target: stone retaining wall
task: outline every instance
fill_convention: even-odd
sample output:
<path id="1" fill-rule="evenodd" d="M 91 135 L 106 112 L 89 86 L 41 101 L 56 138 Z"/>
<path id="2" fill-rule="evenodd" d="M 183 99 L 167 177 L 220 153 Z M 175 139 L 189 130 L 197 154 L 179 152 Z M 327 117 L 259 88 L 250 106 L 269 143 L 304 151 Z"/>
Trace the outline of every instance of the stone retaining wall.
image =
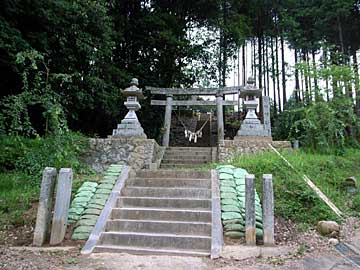
<path id="1" fill-rule="evenodd" d="M 236 136 L 234 140 L 225 140 L 219 144 L 218 151 L 218 156 L 219 162 L 226 162 L 232 160 L 236 156 L 242 155 L 253 154 L 265 151 L 271 150 L 269 143 L 277 149 L 290 149 L 292 144 L 288 141 L 272 141 L 271 138 L 252 138 L 254 137 L 246 138 L 236 138 Z"/>
<path id="2" fill-rule="evenodd" d="M 84 157 L 84 161 L 93 169 L 97 172 L 103 172 L 112 164 L 125 164 L 130 166 L 135 170 L 153 167 L 158 167 L 164 151 L 163 147 L 160 147 L 155 140 L 151 139 L 135 138 L 128 138 L 110 137 L 105 139 L 98 138 L 94 139 L 90 139 L 90 148 Z"/>

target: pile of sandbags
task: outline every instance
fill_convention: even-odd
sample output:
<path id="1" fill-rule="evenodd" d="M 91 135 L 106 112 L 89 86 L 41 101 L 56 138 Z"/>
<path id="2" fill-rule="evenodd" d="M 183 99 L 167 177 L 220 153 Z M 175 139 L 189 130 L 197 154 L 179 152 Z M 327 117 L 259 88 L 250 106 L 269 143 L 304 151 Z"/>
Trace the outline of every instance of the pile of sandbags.
<path id="1" fill-rule="evenodd" d="M 86 240 L 89 236 L 98 219 L 105 204 L 116 182 L 119 177 L 123 167 L 122 165 L 118 165 L 112 164 L 107 170 L 102 180 L 98 183 L 87 182 L 83 184 L 75 196 L 73 203 L 79 204 L 79 198 L 83 198 L 80 202 L 84 201 L 84 206 L 79 216 L 76 216 L 76 220 L 75 228 L 72 235 L 72 240 Z M 73 215 L 74 210 L 71 207 L 69 214 Z M 79 197 L 81 193 L 84 194 L 84 197 Z M 86 194 L 88 194 L 87 200 L 84 199 Z M 74 218 L 70 215 L 72 223 Z"/>
<path id="2" fill-rule="evenodd" d="M 222 215 L 222 219 L 224 235 L 233 238 L 239 238 L 245 235 L 245 175 L 248 174 L 246 170 L 229 165 L 222 165 L 217 167 L 220 183 L 220 191 Z M 258 194 L 255 192 L 256 225 L 256 231 L 257 237 L 262 237 L 262 210 Z"/>
<path id="3" fill-rule="evenodd" d="M 96 182 L 84 182 L 77 192 L 74 199 L 71 204 L 68 215 L 68 224 L 71 224 L 77 222 L 82 214 L 85 210 L 89 202 L 95 193 L 96 190 L 98 185 Z"/>

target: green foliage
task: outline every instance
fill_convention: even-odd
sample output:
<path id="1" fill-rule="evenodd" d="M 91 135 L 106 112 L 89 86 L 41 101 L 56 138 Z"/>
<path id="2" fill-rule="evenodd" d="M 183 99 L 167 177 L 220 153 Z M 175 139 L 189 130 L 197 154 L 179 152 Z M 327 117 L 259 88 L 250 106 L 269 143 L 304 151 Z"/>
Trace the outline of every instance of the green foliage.
<path id="1" fill-rule="evenodd" d="M 84 150 L 85 152 L 87 145 L 87 138 L 80 134 L 71 132 L 68 132 L 61 135 L 53 135 L 45 138 L 37 137 L 34 139 L 30 139 L 18 136 L 2 136 L 0 142 L 1 144 L 1 148 L 7 150 L 0 153 L 0 170 L 5 172 L 12 169 L 18 171 L 24 172 L 37 177 L 34 184 L 39 184 L 37 176 L 41 175 L 42 171 L 46 166 L 59 168 L 64 167 L 70 167 L 74 170 L 79 173 L 86 171 L 86 167 L 80 162 L 79 157 Z"/>
<path id="2" fill-rule="evenodd" d="M 300 173 L 299 174 L 291 170 L 275 153 L 269 152 L 264 153 L 253 156 L 239 157 L 231 163 L 232 165 L 246 169 L 250 173 L 255 174 L 257 180 L 256 184 L 259 191 L 262 189 L 261 182 L 261 175 L 270 173 L 273 174 L 274 184 L 275 208 L 275 214 L 287 219 L 302 223 L 315 225 L 319 220 L 328 219 L 332 219 L 337 220 L 337 217 L 330 209 L 307 185 L 302 178 L 302 174 L 306 174 L 329 198 L 334 204 L 347 214 L 358 215 L 360 210 L 359 205 L 359 193 L 354 197 L 346 193 L 342 188 L 342 183 L 348 176 L 354 176 L 360 179 L 360 174 L 355 172 L 360 165 L 360 151 L 353 149 L 347 149 L 342 157 L 332 154 L 323 155 L 300 151 L 295 152 L 291 151 L 282 153 L 294 166 Z"/>
<path id="3" fill-rule="evenodd" d="M 39 133 L 34 127 L 34 119 L 32 123 L 29 113 L 30 106 L 39 106 L 43 112 L 41 120 L 37 119 L 38 123 L 42 120 L 45 127 L 45 133 L 60 134 L 67 131 L 67 125 L 63 109 L 59 101 L 59 96 L 52 90 L 51 86 L 53 76 L 57 78 L 62 77 L 62 82 L 69 81 L 68 77 L 62 74 L 49 74 L 49 70 L 44 62 L 44 57 L 38 51 L 32 50 L 19 53 L 16 56 L 16 62 L 22 71 L 22 92 L 16 95 L 11 95 L 4 97 L 0 104 L 2 118 L 0 123 L 2 132 L 12 135 L 16 135 L 33 136 Z"/>

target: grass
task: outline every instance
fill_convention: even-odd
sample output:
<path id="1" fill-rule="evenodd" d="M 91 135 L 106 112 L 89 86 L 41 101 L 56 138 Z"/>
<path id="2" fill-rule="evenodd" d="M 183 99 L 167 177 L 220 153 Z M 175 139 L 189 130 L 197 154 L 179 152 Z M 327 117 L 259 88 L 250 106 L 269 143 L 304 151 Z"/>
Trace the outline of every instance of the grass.
<path id="1" fill-rule="evenodd" d="M 0 153 L 0 226 L 11 224 L 15 226 L 34 223 L 36 211 L 32 211 L 38 201 L 43 169 L 47 166 L 59 169 L 68 167 L 72 168 L 74 173 L 73 186 L 74 192 L 85 180 L 96 179 L 96 175 L 84 164 L 80 160 L 80 156 L 87 147 L 87 138 L 78 133 L 69 133 L 59 136 L 50 136 L 43 138 L 38 137 L 33 139 L 16 136 L 0 136 L 0 148 L 5 150 Z"/>
<path id="2" fill-rule="evenodd" d="M 32 221 L 24 217 L 24 213 L 31 208 L 32 202 L 39 198 L 38 197 L 40 186 L 32 184 L 31 177 L 25 173 L 17 172 L 10 172 L 6 173 L 0 173 L 0 225 L 11 224 L 16 224 L 18 225 L 27 223 Z"/>
<path id="3" fill-rule="evenodd" d="M 299 173 L 292 170 L 273 152 L 267 152 L 251 156 L 241 156 L 232 161 L 232 165 L 246 169 L 250 173 L 255 174 L 257 189 L 261 193 L 261 178 L 262 174 L 273 174 L 274 184 L 275 210 L 275 214 L 284 218 L 292 220 L 305 225 L 310 224 L 316 224 L 318 220 L 329 219 L 340 221 L 337 217 L 330 209 L 307 185 L 302 178 L 302 174 L 306 174 L 338 208 L 347 215 L 359 215 L 360 209 L 360 196 L 359 192 L 355 195 L 348 194 L 342 187 L 342 183 L 347 177 L 354 176 L 360 180 L 360 150 L 352 149 L 347 149 L 342 156 L 331 154 L 324 155 L 308 152 L 302 150 L 296 151 L 283 151 L 282 153 L 285 157 L 296 169 Z"/>

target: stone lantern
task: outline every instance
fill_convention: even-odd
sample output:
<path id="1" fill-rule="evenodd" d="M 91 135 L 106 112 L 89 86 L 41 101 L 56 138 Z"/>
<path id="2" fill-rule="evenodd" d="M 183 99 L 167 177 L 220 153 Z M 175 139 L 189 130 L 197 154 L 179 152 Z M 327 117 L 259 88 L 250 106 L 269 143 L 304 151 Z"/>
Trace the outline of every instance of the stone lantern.
<path id="1" fill-rule="evenodd" d="M 253 77 L 249 77 L 247 84 L 240 92 L 240 98 L 243 98 L 244 102 L 244 109 L 247 110 L 246 116 L 242 123 L 240 128 L 236 135 L 241 136 L 267 136 L 264 132 L 264 126 L 261 122 L 256 114 L 256 110 L 259 103 L 258 102 L 257 98 L 261 98 L 262 90 L 255 87 L 255 80 Z"/>
<path id="2" fill-rule="evenodd" d="M 137 117 L 136 113 L 141 107 L 140 103 L 137 101 L 144 98 L 143 93 L 142 95 L 142 90 L 138 88 L 138 79 L 134 78 L 131 81 L 130 86 L 124 90 L 121 90 L 122 94 L 128 99 L 123 103 L 129 111 L 121 122 L 117 127 L 118 128 L 113 130 L 113 137 L 139 137 L 146 138 L 144 131 Z"/>

